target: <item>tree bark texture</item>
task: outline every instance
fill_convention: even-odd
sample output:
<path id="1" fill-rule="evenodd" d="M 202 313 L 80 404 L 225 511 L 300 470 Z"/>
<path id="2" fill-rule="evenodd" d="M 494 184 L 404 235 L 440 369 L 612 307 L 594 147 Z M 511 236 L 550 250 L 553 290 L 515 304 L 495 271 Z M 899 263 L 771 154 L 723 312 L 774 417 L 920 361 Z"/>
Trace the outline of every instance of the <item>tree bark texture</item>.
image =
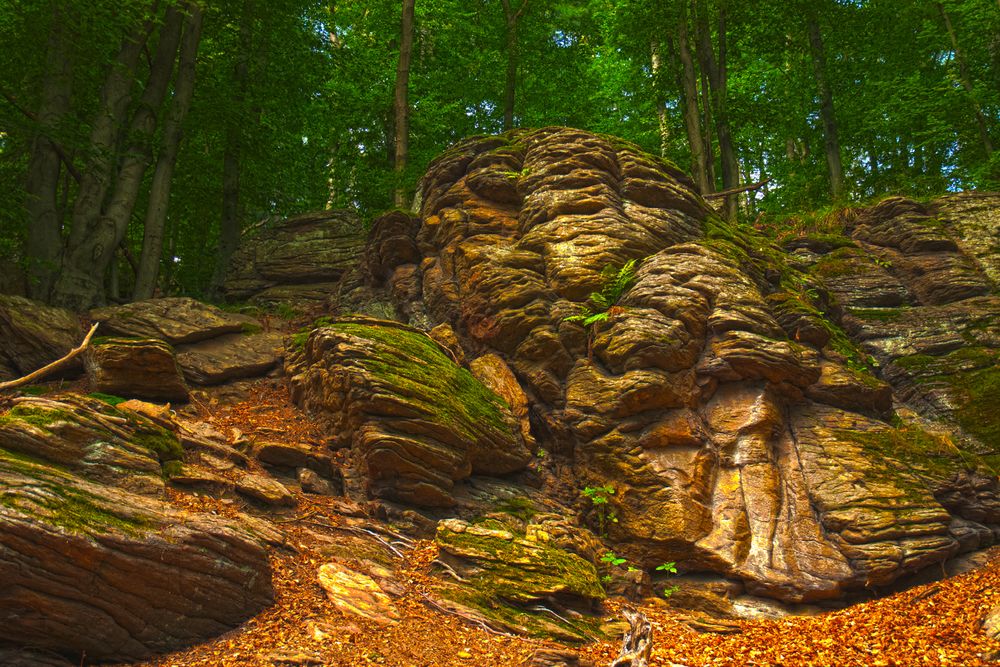
<path id="1" fill-rule="evenodd" d="M 959 67 L 959 76 L 960 82 L 968 95 L 976 117 L 982 146 L 987 159 L 991 158 L 994 148 L 989 133 L 989 125 L 975 94 L 974 88 L 966 59 L 957 39 L 957 36 L 950 18 L 943 5 L 940 1 L 937 6 L 949 36 L 956 61 Z"/>
<path id="2" fill-rule="evenodd" d="M 520 6 L 515 10 L 510 0 L 501 0 L 504 13 L 506 29 L 506 47 L 507 55 L 504 104 L 504 114 L 503 127 L 505 131 L 513 128 L 514 113 L 516 97 L 516 85 L 519 62 L 518 23 L 527 8 L 528 0 L 522 0 Z"/>
<path id="3" fill-rule="evenodd" d="M 687 12 L 683 11 L 678 23 L 677 31 L 679 60 L 681 65 L 681 102 L 692 160 L 692 172 L 701 194 L 707 194 L 714 190 L 713 184 L 710 180 L 706 162 L 706 149 L 701 124 L 698 102 L 697 76 L 690 46 Z"/>
<path id="4" fill-rule="evenodd" d="M 221 295 L 222 288 L 229 266 L 229 261 L 239 244 L 241 233 L 241 159 L 243 139 L 243 124 L 246 114 L 246 101 L 249 83 L 249 65 L 253 44 L 253 20 L 254 10 L 252 0 L 244 0 L 239 25 L 239 52 L 236 56 L 233 74 L 235 89 L 233 105 L 236 112 L 227 119 L 226 140 L 223 156 L 222 203 L 216 261 L 209 289 L 210 295 L 217 298 Z"/>
<path id="5" fill-rule="evenodd" d="M 98 211 L 86 210 L 83 216 L 75 218 L 68 243 L 63 254 L 62 268 L 53 290 L 53 301 L 58 305 L 81 311 L 99 304 L 103 301 L 103 277 L 128 227 L 144 175 L 152 156 L 152 145 L 159 112 L 171 80 L 183 18 L 177 7 L 172 5 L 166 11 L 155 54 L 150 65 L 149 76 L 126 133 L 127 145 L 119 158 L 112 191 L 106 205 L 95 202 Z M 109 185 L 106 181 L 100 188 L 106 195 Z M 116 136 L 121 131 L 119 126 L 110 128 Z M 119 73 L 111 72 L 109 80 L 119 78 Z"/>
<path id="6" fill-rule="evenodd" d="M 820 100 L 820 113 L 824 130 L 824 144 L 829 173 L 831 195 L 834 201 L 842 199 L 844 179 L 840 145 L 832 91 L 828 78 L 824 46 L 817 13 L 813 8 L 808 14 L 808 31 L 813 68 Z"/>
<path id="7" fill-rule="evenodd" d="M 185 7 L 188 14 L 180 47 L 178 69 L 175 81 L 173 103 L 164 124 L 163 143 L 153 175 L 145 224 L 142 252 L 139 262 L 133 298 L 137 300 L 147 299 L 153 296 L 161 262 L 164 226 L 166 219 L 173 173 L 182 136 L 182 127 L 193 97 L 197 52 L 201 37 L 202 21 L 202 8 L 195 2 L 188 2 Z"/>
<path id="8" fill-rule="evenodd" d="M 394 163 L 396 182 L 394 201 L 396 207 L 402 208 L 406 206 L 406 191 L 404 180 L 408 157 L 409 125 L 409 108 L 408 95 L 410 66 L 412 57 L 414 24 L 415 0 L 403 0 L 400 36 L 400 46 L 395 85 L 394 107 L 395 121 L 395 158 Z"/>
<path id="9" fill-rule="evenodd" d="M 60 3 L 55 3 L 46 51 L 46 75 L 43 82 L 37 118 L 38 128 L 32 143 L 25 186 L 27 195 L 26 206 L 30 222 L 26 242 L 26 253 L 28 260 L 28 288 L 31 298 L 47 302 L 59 262 L 63 208 L 59 200 L 59 184 L 62 160 L 59 147 L 53 137 L 70 107 L 71 83 L 70 63 L 67 52 L 66 13 Z"/>
<path id="10" fill-rule="evenodd" d="M 718 60 L 713 50 L 711 30 L 707 18 L 708 8 L 696 2 L 698 33 L 698 52 L 702 69 L 707 75 L 711 93 L 710 97 L 721 161 L 723 189 L 728 190 L 737 187 L 739 183 L 739 167 L 732 139 L 728 116 L 726 7 L 723 3 L 719 8 L 718 33 L 716 38 L 718 45 Z M 736 197 L 727 198 L 724 212 L 731 220 L 736 214 Z"/>

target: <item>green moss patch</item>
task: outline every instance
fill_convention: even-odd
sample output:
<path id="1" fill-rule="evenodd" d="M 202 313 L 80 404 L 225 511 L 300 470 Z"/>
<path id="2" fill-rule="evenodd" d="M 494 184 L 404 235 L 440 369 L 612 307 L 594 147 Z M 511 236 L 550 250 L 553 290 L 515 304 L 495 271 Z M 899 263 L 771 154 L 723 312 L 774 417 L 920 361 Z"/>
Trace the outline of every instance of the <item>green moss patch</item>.
<path id="1" fill-rule="evenodd" d="M 95 392 L 87 394 L 90 397 L 101 401 L 112 407 L 115 407 L 128 400 L 122 397 L 99 392 Z"/>
<path id="2" fill-rule="evenodd" d="M 470 438 L 479 437 L 468 428 L 472 424 L 483 424 L 514 437 L 513 425 L 508 418 L 510 408 L 505 401 L 478 381 L 468 370 L 457 365 L 427 335 L 405 328 L 354 322 L 336 322 L 330 326 L 337 332 L 365 339 L 374 343 L 370 354 L 359 359 L 359 363 L 373 376 L 420 405 L 427 412 Z"/>
<path id="3" fill-rule="evenodd" d="M 30 492 L 19 493 L 17 488 L 8 488 L 0 493 L 0 504 L 30 516 L 34 516 L 70 532 L 89 534 L 104 534 L 115 531 L 135 537 L 150 528 L 150 523 L 137 517 L 127 516 L 115 511 L 106 500 L 73 485 L 73 477 L 57 468 L 27 456 L 16 454 L 0 449 L 0 470 L 12 471 L 30 479 Z"/>
<path id="4" fill-rule="evenodd" d="M 68 410 L 44 408 L 39 406 L 27 405 L 14 405 L 5 415 L 0 416 L 0 425 L 6 425 L 16 422 L 26 423 L 48 431 L 54 423 L 73 421 L 73 414 Z"/>
<path id="5" fill-rule="evenodd" d="M 451 528 L 447 521 L 438 526 L 437 544 L 448 556 L 471 561 L 474 566 L 464 585 L 441 591 L 450 599 L 478 610 L 488 618 L 532 636 L 584 640 L 600 637 L 600 619 L 586 614 L 558 616 L 530 608 L 549 598 L 558 598 L 562 603 L 588 606 L 605 597 L 595 566 L 580 557 L 546 543 L 530 542 L 512 533 L 499 521 L 487 520 L 459 531 Z"/>

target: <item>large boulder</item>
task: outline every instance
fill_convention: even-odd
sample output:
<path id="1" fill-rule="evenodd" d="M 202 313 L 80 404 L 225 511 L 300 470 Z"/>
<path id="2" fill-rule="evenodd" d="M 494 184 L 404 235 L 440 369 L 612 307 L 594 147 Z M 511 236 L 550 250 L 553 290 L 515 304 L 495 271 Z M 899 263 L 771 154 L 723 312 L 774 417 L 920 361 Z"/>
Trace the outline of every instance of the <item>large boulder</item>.
<path id="1" fill-rule="evenodd" d="M 449 358 L 436 342 L 420 331 L 391 322 L 359 319 L 335 321 L 312 332 L 290 361 L 292 399 L 327 424 L 329 432 L 343 444 L 351 447 L 359 468 L 365 473 L 369 492 L 375 496 L 426 506 L 448 506 L 454 502 L 451 492 L 455 482 L 474 474 L 501 475 L 523 469 L 531 457 L 518 422 L 506 402 Z"/>
<path id="2" fill-rule="evenodd" d="M 283 356 L 283 335 L 275 332 L 230 334 L 192 344 L 177 346 L 177 361 L 185 376 L 190 382 L 200 385 L 215 385 L 239 379 L 264 375 L 273 369 Z"/>
<path id="3" fill-rule="evenodd" d="M 458 519 L 445 519 L 438 524 L 435 538 L 441 560 L 461 581 L 461 585 L 443 583 L 436 588 L 436 593 L 450 604 L 467 610 L 484 623 L 500 629 L 535 636 L 552 637 L 576 641 L 590 639 L 599 634 L 596 619 L 588 615 L 605 594 L 594 565 L 578 555 L 560 548 L 542 531 L 515 532 L 499 521 L 487 520 L 473 525 Z M 573 609 L 573 614 L 549 615 L 536 606 L 558 600 L 559 606 Z"/>
<path id="4" fill-rule="evenodd" d="M 49 306 L 21 297 L 0 294 L 0 378 L 7 379 L 28 374 L 62 357 L 81 342 L 84 335 L 77 316 L 66 310 Z M 79 374 L 83 368 L 80 360 L 75 360 L 62 370 L 63 378 Z"/>
<path id="5" fill-rule="evenodd" d="M 90 312 L 90 319 L 101 323 L 101 334 L 160 339 L 174 345 L 193 343 L 227 334 L 260 330 L 260 323 L 252 317 L 223 311 L 218 308 L 187 297 L 166 297 L 95 309 Z"/>
<path id="6" fill-rule="evenodd" d="M 239 521 L 173 509 L 162 500 L 161 466 L 178 461 L 182 451 L 175 436 L 134 412 L 120 411 L 93 399 L 68 395 L 56 399 L 20 398 L 0 419 L 0 581 L 0 643 L 52 651 L 77 660 L 81 654 L 98 661 L 133 661 L 191 645 L 227 631 L 271 603 L 272 591 L 265 539 Z"/>
<path id="7" fill-rule="evenodd" d="M 366 231 L 355 214 L 344 209 L 303 214 L 263 228 L 244 238 L 232 258 L 223 287 L 228 300 L 249 300 L 261 303 L 285 303 L 305 305 L 323 305 L 335 291 L 337 282 L 346 270 L 358 264 L 364 251 Z"/>
<path id="8" fill-rule="evenodd" d="M 188 401 L 189 392 L 180 370 L 174 350 L 167 342 L 155 339 L 102 337 L 93 342 L 85 354 L 85 363 L 91 389 L 98 392 L 125 397 L 178 402 Z"/>
<path id="9" fill-rule="evenodd" d="M 433 162 L 422 182 L 418 261 L 411 259 L 404 220 L 386 225 L 407 251 L 399 268 L 391 260 L 370 280 L 389 280 L 403 267 L 406 289 L 392 289 L 394 297 L 420 301 L 408 309 L 427 313 L 430 325 L 449 324 L 464 350 L 496 355 L 510 369 L 530 402 L 530 429 L 543 447 L 572 455 L 578 489 L 611 486 L 607 504 L 584 512 L 633 563 L 648 568 L 676 559 L 688 570 L 707 570 L 743 580 L 751 591 L 795 602 L 835 597 L 873 582 L 882 584 L 991 541 L 999 523 L 1000 485 L 993 467 L 1000 446 L 987 405 L 997 404 L 998 308 L 986 250 L 971 247 L 950 219 L 985 206 L 945 199 L 938 215 L 898 200 L 846 217 L 844 233 L 785 252 L 752 230 L 720 220 L 676 167 L 627 143 L 577 130 L 550 128 L 463 141 Z M 904 357 L 926 378 L 921 393 L 895 369 Z M 942 422 L 892 413 L 893 397 Z M 863 310 L 894 309 L 869 329 Z M 329 357 L 350 346 L 338 335 L 325 344 Z M 414 420 L 402 409 L 393 423 Z M 887 451 L 905 463 L 886 462 Z"/>

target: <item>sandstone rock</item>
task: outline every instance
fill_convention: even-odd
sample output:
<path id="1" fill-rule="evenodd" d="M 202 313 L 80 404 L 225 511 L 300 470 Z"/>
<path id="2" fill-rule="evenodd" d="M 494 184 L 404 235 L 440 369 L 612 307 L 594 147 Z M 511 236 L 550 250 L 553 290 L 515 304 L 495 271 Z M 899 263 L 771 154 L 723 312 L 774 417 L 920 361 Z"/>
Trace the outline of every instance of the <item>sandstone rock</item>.
<path id="1" fill-rule="evenodd" d="M 451 326 L 445 323 L 435 327 L 428 332 L 428 335 L 447 351 L 457 365 L 465 365 L 466 361 L 466 355 L 458 338 Z"/>
<path id="2" fill-rule="evenodd" d="M 474 359 L 469 365 L 469 369 L 475 378 L 505 401 L 513 414 L 520 421 L 520 430 L 522 438 L 528 447 L 533 447 L 534 439 L 531 433 L 528 416 L 529 406 L 528 400 L 516 378 L 505 362 L 498 355 L 490 354 Z"/>
<path id="3" fill-rule="evenodd" d="M 525 607 L 558 597 L 561 604 L 575 609 L 579 612 L 588 612 L 595 602 L 605 597 L 593 564 L 548 543 L 536 542 L 510 532 L 500 523 L 488 520 L 478 524 L 470 524 L 457 519 L 445 519 L 438 524 L 436 539 L 442 561 L 465 580 L 459 588 L 443 587 L 437 592 L 452 601 L 476 610 L 492 624 L 525 634 L 536 634 L 578 638 L 596 632 L 596 620 L 580 615 L 575 623 L 564 620 L 552 624 L 552 618 L 530 613 Z"/>
<path id="4" fill-rule="evenodd" d="M 454 503 L 450 492 L 454 482 L 473 474 L 506 474 L 523 468 L 532 455 L 521 438 L 519 424 L 504 402 L 446 356 L 436 344 L 424 334 L 404 326 L 368 320 L 344 320 L 312 332 L 298 361 L 291 371 L 292 398 L 305 409 L 319 415 L 342 441 L 350 442 L 358 464 L 364 472 L 371 495 L 427 506 L 446 506 Z"/>
<path id="5" fill-rule="evenodd" d="M 345 613 L 359 616 L 386 625 L 398 622 L 401 616 L 389 597 L 371 577 L 348 568 L 335 561 L 320 566 L 317 576 L 320 584 L 335 607 Z"/>
<path id="6" fill-rule="evenodd" d="M 423 180 L 416 260 L 411 252 L 409 219 L 384 224 L 407 250 L 370 278 L 454 334 L 463 350 L 504 360 L 527 399 L 532 428 L 547 450 L 572 456 L 575 485 L 615 488 L 606 508 L 618 522 L 603 521 L 615 551 L 647 570 L 667 560 L 743 582 L 750 592 L 794 602 L 834 598 L 871 584 L 893 581 L 985 540 L 979 526 L 995 530 L 1000 488 L 991 469 L 1000 439 L 990 406 L 1000 402 L 996 372 L 1000 335 L 993 253 L 974 239 L 991 238 L 995 218 L 981 198 L 948 198 L 930 207 L 897 198 L 839 217 L 844 230 L 791 245 L 794 258 L 754 232 L 720 221 L 676 168 L 621 141 L 567 128 L 547 128 L 463 141 L 432 162 Z M 631 259 L 641 263 L 590 327 L 566 319 L 581 312 L 593 292 L 612 293 L 610 282 Z M 891 415 L 905 403 L 938 423 Z M 417 413 L 394 403 L 391 419 L 414 422 Z M 600 532 L 598 508 L 587 506 L 582 519 Z M 351 392 L 346 381 L 331 395 Z"/>
<path id="7" fill-rule="evenodd" d="M 347 269 L 357 264 L 364 251 L 365 231 L 355 213 L 342 210 L 309 213 L 284 220 L 262 229 L 242 240 L 239 249 L 233 254 L 223 288 L 228 300 L 249 300 L 265 303 L 282 302 L 303 305 L 324 303 L 332 293 L 337 281 Z"/>
<path id="8" fill-rule="evenodd" d="M 98 400 L 78 395 L 64 395 L 54 399 L 39 397 L 23 397 L 14 399 L 12 407 L 0 416 L 0 450 L 48 462 L 89 479 L 149 495 L 161 495 L 163 490 L 161 465 L 180 461 L 183 452 L 176 437 L 169 431 L 136 414 L 127 415 Z"/>
<path id="9" fill-rule="evenodd" d="M 6 667 L 74 667 L 74 663 L 70 662 L 63 657 L 53 653 L 29 650 L 13 649 L 0 649 L 0 663 Z"/>
<path id="10" fill-rule="evenodd" d="M 420 262 L 421 255 L 415 238 L 420 227 L 420 218 L 401 211 L 391 211 L 376 219 L 372 224 L 364 256 L 366 273 L 378 284 L 388 280 L 397 268 L 404 265 L 414 265 Z"/>
<path id="11" fill-rule="evenodd" d="M 225 312 L 213 306 L 185 297 L 166 297 L 93 310 L 90 314 L 92 320 L 101 322 L 101 331 L 106 334 L 159 339 L 175 345 L 197 342 L 230 333 L 238 333 L 250 330 L 259 330 L 260 324 L 254 319 L 248 316 Z"/>
<path id="12" fill-rule="evenodd" d="M 247 472 L 236 479 L 235 484 L 236 491 L 247 497 L 267 505 L 279 507 L 288 507 L 296 505 L 296 500 L 293 494 L 281 483 L 267 476 Z"/>
<path id="13" fill-rule="evenodd" d="M 162 502 L 78 478 L 60 470 L 0 451 L 0 483 L 4 490 L 4 502 L 0 506 L 0 545 L 5 555 L 0 564 L 0 576 L 6 585 L 0 591 L 0 641 L 10 645 L 27 645 L 69 655 L 83 654 L 98 661 L 133 661 L 209 639 L 233 627 L 271 603 L 272 596 L 267 553 L 260 540 L 231 520 L 174 510 Z M 94 576 L 94 563 L 100 563 L 100 576 Z"/>
<path id="14" fill-rule="evenodd" d="M 86 351 L 85 359 L 88 376 L 92 389 L 107 394 L 156 400 L 186 402 L 190 396 L 173 350 L 170 345 L 159 339 L 101 338 Z"/>
<path id="15" fill-rule="evenodd" d="M 5 379 L 26 375 L 62 357 L 81 342 L 84 334 L 77 317 L 68 311 L 39 303 L 22 297 L 0 294 L 0 375 Z M 62 377 L 71 377 L 82 372 L 82 365 L 78 360 L 62 370 Z"/>
<path id="16" fill-rule="evenodd" d="M 538 648 L 532 655 L 528 663 L 530 667 L 596 667 L 595 663 L 585 658 L 573 651 L 562 649 Z"/>
<path id="17" fill-rule="evenodd" d="M 331 496 L 336 494 L 336 490 L 332 484 L 318 475 L 317 473 L 307 468 L 299 468 L 297 475 L 298 481 L 303 492 L 317 495 Z"/>
<path id="18" fill-rule="evenodd" d="M 230 334 L 187 345 L 177 346 L 177 362 L 187 380 L 197 385 L 211 385 L 220 384 L 236 379 L 261 376 L 267 373 L 280 362 L 283 352 L 283 336 L 278 333 L 261 333 L 257 334 Z"/>

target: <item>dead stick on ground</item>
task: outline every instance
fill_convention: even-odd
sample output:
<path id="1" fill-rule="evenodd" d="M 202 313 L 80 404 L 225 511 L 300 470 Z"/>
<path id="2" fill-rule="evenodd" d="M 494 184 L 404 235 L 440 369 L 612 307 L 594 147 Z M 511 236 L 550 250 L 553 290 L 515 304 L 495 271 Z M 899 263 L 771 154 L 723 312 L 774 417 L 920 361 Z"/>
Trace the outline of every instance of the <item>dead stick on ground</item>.
<path id="1" fill-rule="evenodd" d="M 0 383 L 0 391 L 12 389 L 25 385 L 37 380 L 67 364 L 87 348 L 93 335 L 100 324 L 96 322 L 91 328 L 82 342 L 79 346 L 73 349 L 65 356 L 23 377 L 6 382 Z"/>
<path id="2" fill-rule="evenodd" d="M 652 648 L 652 626 L 644 614 L 636 610 L 625 607 L 622 612 L 631 627 L 625 635 L 622 648 L 617 658 L 611 663 L 611 667 L 648 667 Z"/>

